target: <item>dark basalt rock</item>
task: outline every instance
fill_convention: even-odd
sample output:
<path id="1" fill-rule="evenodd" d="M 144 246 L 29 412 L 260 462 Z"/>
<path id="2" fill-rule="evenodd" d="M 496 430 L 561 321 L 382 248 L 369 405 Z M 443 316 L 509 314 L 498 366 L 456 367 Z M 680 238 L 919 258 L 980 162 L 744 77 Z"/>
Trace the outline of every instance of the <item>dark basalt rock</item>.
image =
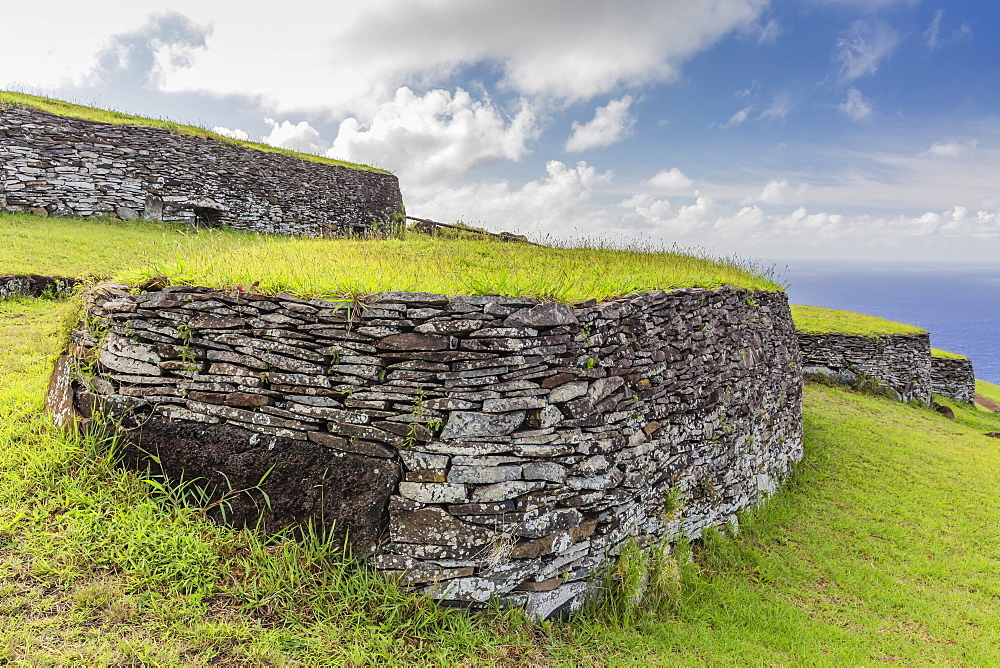
<path id="1" fill-rule="evenodd" d="M 943 405 L 939 404 L 936 402 L 932 402 L 931 406 L 933 409 L 947 418 L 955 421 L 955 416 L 954 411 L 950 407 Z"/>
<path id="2" fill-rule="evenodd" d="M 0 299 L 18 296 L 36 298 L 44 296 L 59 297 L 68 296 L 80 281 L 78 279 L 58 276 L 46 276 L 32 274 L 28 275 L 0 275 Z"/>
<path id="3" fill-rule="evenodd" d="M 124 453 L 124 463 L 131 468 L 144 470 L 149 467 L 153 475 L 161 474 L 174 483 L 192 480 L 194 471 L 201 477 L 195 484 L 209 492 L 211 502 L 226 500 L 208 512 L 212 518 L 234 527 L 259 527 L 268 535 L 290 526 L 304 527 L 311 521 L 334 534 L 339 543 L 347 536 L 353 554 L 361 556 L 371 553 L 386 526 L 388 501 L 401 476 L 401 467 L 397 462 L 327 449 L 312 442 L 264 435 L 231 424 L 201 425 L 153 417 L 138 430 L 131 432 Z"/>

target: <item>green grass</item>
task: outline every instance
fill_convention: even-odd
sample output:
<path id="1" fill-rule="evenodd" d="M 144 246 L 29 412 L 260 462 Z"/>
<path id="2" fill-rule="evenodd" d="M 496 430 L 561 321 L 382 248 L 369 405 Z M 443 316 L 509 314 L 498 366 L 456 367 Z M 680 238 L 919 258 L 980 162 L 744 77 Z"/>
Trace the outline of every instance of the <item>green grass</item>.
<path id="1" fill-rule="evenodd" d="M 976 382 L 976 393 L 996 403 L 1000 404 L 1000 386 L 977 379 Z"/>
<path id="2" fill-rule="evenodd" d="M 251 535 L 215 527 L 197 510 L 155 496 L 151 485 L 112 466 L 103 443 L 61 436 L 39 415 L 39 402 L 72 305 L 65 301 L 7 301 L 0 305 L 0 663 L 20 665 L 384 665 L 867 665 L 889 662 L 905 665 L 1000 665 L 1000 441 L 980 435 L 1000 428 L 1000 417 L 951 403 L 958 419 L 953 422 L 933 411 L 830 387 L 807 385 L 805 400 L 806 454 L 792 481 L 762 508 L 744 517 L 740 533 L 731 539 L 710 531 L 693 564 L 678 567 L 679 582 L 667 580 L 664 597 L 645 614 L 608 607 L 568 623 L 530 624 L 513 612 L 469 615 L 441 609 L 421 598 L 402 594 L 366 568 L 342 562 L 318 541 L 262 543 Z"/>
<path id="3" fill-rule="evenodd" d="M 215 139 L 221 143 L 271 153 L 276 153 L 322 164 L 333 165 L 388 174 L 386 170 L 311 154 L 292 151 L 271 146 L 266 144 L 235 139 L 221 135 L 200 127 L 175 123 L 170 121 L 151 119 L 97 108 L 74 104 L 64 101 L 9 91 L 0 91 L 0 108 L 11 105 L 27 106 L 62 116 L 118 125 L 127 125 L 165 129 L 175 133 L 198 137 Z"/>
<path id="4" fill-rule="evenodd" d="M 963 355 L 939 349 L 935 348 L 931 348 L 931 353 L 932 357 L 944 359 L 968 359 L 968 357 Z"/>
<path id="5" fill-rule="evenodd" d="M 922 334 L 927 332 L 921 328 L 876 317 L 852 312 L 805 305 L 792 305 L 791 309 L 794 323 L 798 332 L 813 334 L 841 334 L 855 336 L 875 337 L 902 334 Z"/>
<path id="6" fill-rule="evenodd" d="M 394 290 L 425 291 L 449 294 L 491 294 L 529 296 L 568 302 L 610 298 L 641 291 L 687 287 L 715 288 L 725 285 L 755 289 L 781 290 L 779 285 L 747 266 L 656 249 L 557 248 L 471 239 L 443 239 L 410 233 L 405 239 L 357 240 L 312 239 L 239 233 L 225 230 L 191 230 L 172 225 L 102 219 L 56 219 L 17 214 L 0 214 L 0 272 L 91 276 L 134 282 L 161 275 L 175 282 L 226 288 L 258 286 L 255 290 L 272 294 L 283 290 L 304 297 L 356 297 Z"/>

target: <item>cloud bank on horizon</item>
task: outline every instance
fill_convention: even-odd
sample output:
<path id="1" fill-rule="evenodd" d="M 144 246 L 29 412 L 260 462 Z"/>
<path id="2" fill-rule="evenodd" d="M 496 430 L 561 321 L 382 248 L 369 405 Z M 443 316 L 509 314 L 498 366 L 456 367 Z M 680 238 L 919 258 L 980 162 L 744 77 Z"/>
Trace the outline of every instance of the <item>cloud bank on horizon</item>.
<path id="1" fill-rule="evenodd" d="M 990 34 L 1000 18 L 1000 6 L 969 1 L 862 0 L 627 0 L 614 4 L 589 0 L 379 0 L 240 7 L 216 0 L 175 0 L 167 13 L 150 3 L 22 3 L 4 12 L 8 29 L 0 49 L 0 86 L 206 126 L 226 134 L 385 167 L 397 173 L 411 214 L 530 234 L 674 243 L 767 258 L 826 258 L 995 260 L 1000 244 L 1000 101 L 1000 47 Z"/>

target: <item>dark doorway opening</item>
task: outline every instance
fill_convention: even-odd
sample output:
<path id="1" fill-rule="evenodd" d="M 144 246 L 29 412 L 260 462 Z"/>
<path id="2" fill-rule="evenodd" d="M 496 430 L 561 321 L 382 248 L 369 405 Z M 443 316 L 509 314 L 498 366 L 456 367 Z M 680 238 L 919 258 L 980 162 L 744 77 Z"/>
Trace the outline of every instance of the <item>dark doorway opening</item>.
<path id="1" fill-rule="evenodd" d="M 209 207 L 197 207 L 193 207 L 194 217 L 194 225 L 197 227 L 209 227 L 213 228 L 222 226 L 224 213 L 221 210 Z"/>

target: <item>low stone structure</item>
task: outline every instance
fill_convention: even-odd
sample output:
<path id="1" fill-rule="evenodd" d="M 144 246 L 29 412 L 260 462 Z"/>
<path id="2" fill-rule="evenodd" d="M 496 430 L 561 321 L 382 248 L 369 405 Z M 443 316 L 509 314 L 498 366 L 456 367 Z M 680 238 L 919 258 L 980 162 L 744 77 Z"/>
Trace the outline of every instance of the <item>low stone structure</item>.
<path id="1" fill-rule="evenodd" d="M 108 216 L 130 219 L 184 221 L 200 227 L 225 227 L 252 232 L 316 236 L 381 233 L 402 219 L 403 206 L 397 178 L 385 173 L 312 162 L 297 157 L 240 147 L 215 138 L 190 136 L 158 128 L 108 124 L 54 115 L 28 106 L 0 106 L 0 210 L 55 216 Z"/>
<path id="2" fill-rule="evenodd" d="M 931 358 L 931 386 L 932 392 L 950 397 L 964 403 L 973 404 L 975 400 L 976 389 L 974 369 L 971 360 L 964 358 L 943 358 L 935 356 Z"/>
<path id="3" fill-rule="evenodd" d="M 812 334 L 798 333 L 798 342 L 804 374 L 819 374 L 833 376 L 845 384 L 853 385 L 862 380 L 874 380 L 882 384 L 900 401 L 919 401 L 929 405 L 931 394 L 931 364 L 929 335 L 923 334 L 880 336 L 871 337 L 836 334 Z"/>
<path id="4" fill-rule="evenodd" d="M 0 275 L 0 299 L 15 297 L 40 297 L 44 296 L 59 297 L 65 297 L 72 293 L 75 286 L 81 282 L 77 279 L 55 276 L 44 276 L 32 274 L 20 274 L 18 275 Z"/>
<path id="5" fill-rule="evenodd" d="M 699 535 L 703 528 L 735 521 L 737 513 L 773 492 L 802 453 L 801 372 L 795 334 L 784 294 L 729 289 L 658 292 L 572 306 L 508 297 L 386 292 L 363 305 L 181 287 L 134 295 L 121 286 L 107 286 L 86 293 L 85 315 L 53 377 L 48 405 L 57 422 L 84 422 L 109 414 L 126 431 L 128 462 L 189 480 L 199 476 L 228 502 L 228 521 L 270 530 L 316 520 L 349 539 L 356 554 L 373 554 L 376 566 L 447 604 L 476 606 L 495 598 L 545 618 L 581 606 L 598 575 L 631 539 L 643 545 Z"/>

